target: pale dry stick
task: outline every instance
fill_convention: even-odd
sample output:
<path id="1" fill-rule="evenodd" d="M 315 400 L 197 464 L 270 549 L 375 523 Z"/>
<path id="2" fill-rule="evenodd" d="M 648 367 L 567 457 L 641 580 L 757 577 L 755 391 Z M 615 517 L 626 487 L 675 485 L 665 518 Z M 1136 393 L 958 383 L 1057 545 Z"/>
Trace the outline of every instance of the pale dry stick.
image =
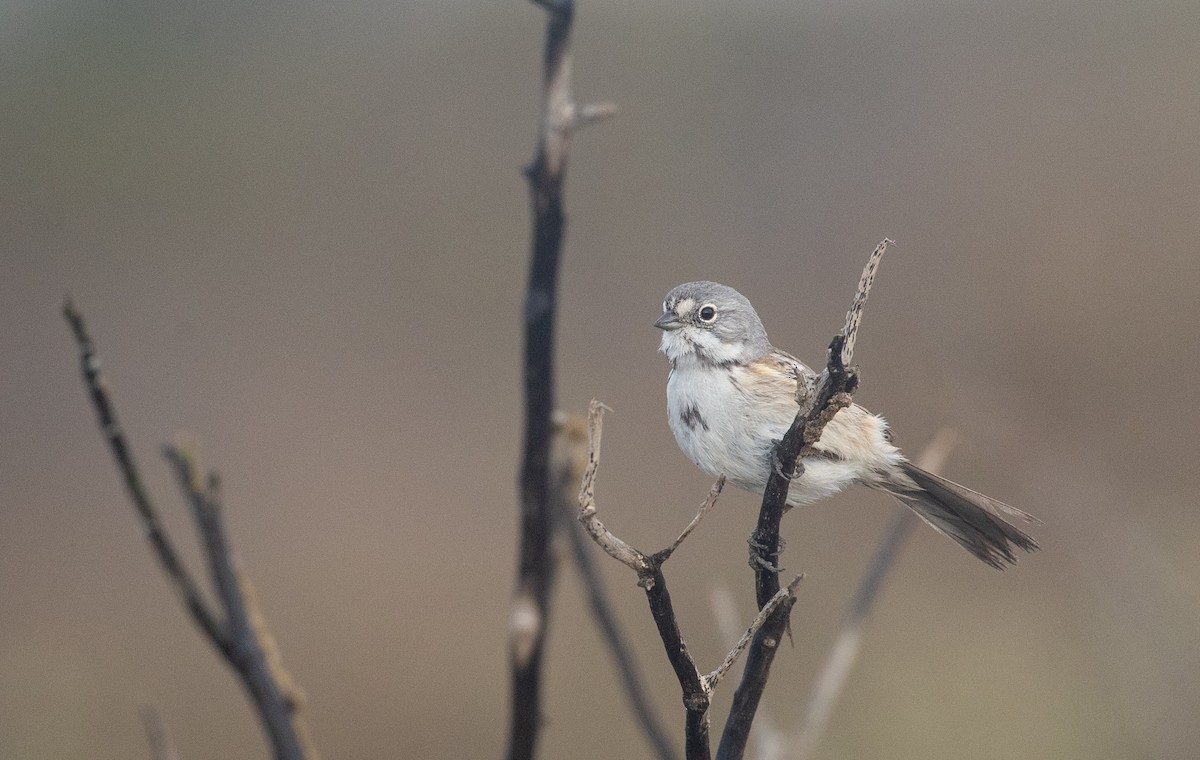
<path id="1" fill-rule="evenodd" d="M 788 598 L 795 598 L 797 589 L 804 576 L 798 574 L 787 587 L 783 588 L 760 610 L 751 624 L 739 639 L 716 670 L 704 677 L 702 681 L 709 692 L 713 690 L 736 661 L 738 657 L 750 644 L 754 635 L 761 629 L 770 615 Z"/>
<path id="2" fill-rule="evenodd" d="M 233 652 L 230 662 L 256 705 L 262 722 L 274 745 L 277 757 L 317 759 L 315 748 L 306 742 L 307 732 L 299 715 L 299 702 L 291 686 L 291 678 L 279 679 L 280 667 L 272 668 L 271 656 L 279 657 L 272 637 L 268 635 L 270 647 L 264 646 L 265 627 L 260 614 L 246 596 L 248 583 L 239 571 L 224 525 L 221 491 L 218 476 L 211 472 L 205 477 L 189 445 L 166 446 L 163 453 L 175 470 L 177 481 L 191 507 L 209 566 L 211 581 L 225 614 L 225 623 Z M 258 613 L 257 627 L 251 611 Z"/>
<path id="3" fill-rule="evenodd" d="M 589 445 L 588 462 L 584 473 L 579 496 L 580 510 L 579 519 L 592 538 L 607 554 L 641 575 L 650 569 L 646 556 L 608 530 L 598 518 L 594 492 L 601 448 L 603 427 L 602 422 L 603 413 L 612 409 L 594 399 L 589 403 L 588 418 L 588 439 Z"/>
<path id="4" fill-rule="evenodd" d="M 653 555 L 646 555 L 609 531 L 598 518 L 594 492 L 596 474 L 598 470 L 603 428 L 602 419 L 604 411 L 613 411 L 601 402 L 594 400 L 589 404 L 588 427 L 589 455 L 579 495 L 580 511 L 578 518 L 594 541 L 612 557 L 640 575 L 653 572 L 655 564 L 661 566 L 678 548 L 715 504 L 725 484 L 725 476 L 719 476 L 695 515 L 690 522 L 669 546 Z"/>
<path id="5" fill-rule="evenodd" d="M 554 407 L 554 339 L 558 275 L 565 224 L 563 189 L 571 136 L 575 129 L 602 119 L 616 110 L 609 105 L 577 106 L 573 100 L 571 37 L 574 9 L 573 0 L 534 0 L 548 12 L 542 70 L 542 108 L 534 160 L 524 171 L 529 183 L 532 217 L 532 239 L 529 276 L 524 307 L 524 377 L 525 419 L 523 451 L 520 474 L 520 530 L 517 575 L 509 619 L 510 718 L 507 751 L 508 760 L 532 760 L 543 719 L 541 689 L 543 656 L 551 593 L 555 576 L 551 547 L 555 512 L 549 490 L 549 462 L 551 443 L 551 418 Z"/>
<path id="6" fill-rule="evenodd" d="M 853 353 L 865 303 L 870 291 L 883 256 L 889 245 L 895 245 L 894 241 L 886 238 L 876 246 L 870 255 L 861 275 L 852 304 L 847 314 L 846 321 L 842 333 L 845 337 L 842 356 L 842 364 L 848 364 L 852 361 Z"/>
<path id="7" fill-rule="evenodd" d="M 551 484 L 562 518 L 561 530 L 565 535 L 601 639 L 609 649 L 632 715 L 658 760 L 679 760 L 679 755 L 653 701 L 633 648 L 615 609 L 603 575 L 593 558 L 592 542 L 576 519 L 579 510 L 578 492 L 588 457 L 587 422 L 585 417 L 556 412 L 553 420 L 554 432 L 551 461 Z"/>
<path id="8" fill-rule="evenodd" d="M 179 760 L 179 756 L 161 715 L 156 709 L 150 706 L 144 706 L 141 712 L 144 729 L 146 733 L 149 747 L 150 760 Z"/>
<path id="9" fill-rule="evenodd" d="M 854 595 L 849 609 L 841 624 L 825 663 L 810 693 L 802 727 L 788 756 L 794 760 L 805 760 L 812 757 L 823 735 L 848 677 L 858 657 L 865 621 L 904 543 L 920 519 L 910 510 L 901 508 L 881 541 Z M 931 473 L 941 470 L 953 447 L 957 436 L 951 428 L 941 428 L 916 460 L 919 467 Z"/>
<path id="10" fill-rule="evenodd" d="M 599 461 L 604 405 L 594 400 L 589 407 L 588 423 L 589 455 L 581 487 L 579 519 L 595 542 L 609 555 L 638 574 L 638 585 L 644 590 L 664 647 L 681 687 L 685 709 L 685 756 L 690 760 L 707 760 L 710 756 L 708 711 L 713 690 L 741 653 L 761 632 L 765 624 L 780 610 L 789 610 L 794 603 L 798 577 L 768 600 L 738 643 L 717 669 L 705 676 L 700 673 L 682 637 L 662 572 L 662 566 L 715 503 L 724 484 L 724 477 L 718 478 L 695 517 L 670 546 L 651 555 L 643 553 L 611 532 L 598 518 L 594 490 Z M 769 646 L 777 646 L 777 639 Z"/>

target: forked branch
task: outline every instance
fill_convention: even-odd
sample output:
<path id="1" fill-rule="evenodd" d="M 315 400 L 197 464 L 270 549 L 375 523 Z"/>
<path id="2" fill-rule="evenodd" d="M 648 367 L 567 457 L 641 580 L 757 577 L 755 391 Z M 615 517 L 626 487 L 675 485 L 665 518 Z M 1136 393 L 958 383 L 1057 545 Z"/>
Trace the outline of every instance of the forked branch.
<path id="1" fill-rule="evenodd" d="M 633 716 L 658 760 L 678 760 L 679 756 L 651 698 L 651 694 L 629 638 L 620 622 L 602 573 L 593 558 L 593 550 L 583 527 L 575 518 L 579 513 L 578 492 L 588 457 L 586 419 L 581 416 L 560 414 L 554 419 L 555 441 L 552 458 L 552 478 L 564 520 L 563 531 L 568 539 L 573 560 L 586 593 L 586 599 L 602 639 L 610 651 Z"/>
<path id="2" fill-rule="evenodd" d="M 116 414 L 92 339 L 78 310 L 67 299 L 63 311 L 79 349 L 82 375 L 102 432 L 160 565 L 194 621 L 239 677 L 251 697 L 278 760 L 313 759 L 317 757 L 298 714 L 300 701 L 290 679 L 284 676 L 270 636 L 255 609 L 247 581 L 238 572 L 221 516 L 219 487 L 215 474 L 202 475 L 188 452 L 178 446 L 166 450 L 199 530 L 221 612 L 214 611 L 201 594 L 198 585 L 180 558 L 145 487 Z"/>
<path id="3" fill-rule="evenodd" d="M 596 543 L 609 555 L 634 571 L 638 577 L 638 585 L 645 591 L 650 610 L 669 660 L 680 684 L 685 710 L 685 756 L 690 760 L 707 760 L 710 756 L 708 711 L 713 690 L 741 653 L 770 619 L 781 611 L 790 609 L 795 600 L 795 590 L 800 577 L 769 599 L 741 639 L 716 670 L 706 675 L 701 674 L 687 647 L 674 612 L 662 567 L 714 505 L 724 485 L 724 477 L 717 480 L 692 521 L 668 547 L 652 554 L 646 554 L 613 534 L 598 518 L 594 490 L 599 463 L 604 405 L 595 400 L 590 405 L 588 421 L 589 456 L 581 487 L 579 520 Z"/>

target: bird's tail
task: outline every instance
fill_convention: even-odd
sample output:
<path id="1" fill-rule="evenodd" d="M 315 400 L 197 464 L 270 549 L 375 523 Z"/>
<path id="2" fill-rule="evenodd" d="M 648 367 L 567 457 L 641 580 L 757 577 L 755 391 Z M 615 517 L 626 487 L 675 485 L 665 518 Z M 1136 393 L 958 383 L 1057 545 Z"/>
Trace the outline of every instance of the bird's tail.
<path id="1" fill-rule="evenodd" d="M 1039 547 L 1032 537 L 1010 524 L 1007 520 L 1038 521 L 1034 517 L 1020 510 L 905 462 L 900 467 L 912 484 L 893 482 L 884 487 L 935 529 L 953 539 L 981 560 L 999 570 L 1016 562 L 1014 547 L 1030 552 Z"/>

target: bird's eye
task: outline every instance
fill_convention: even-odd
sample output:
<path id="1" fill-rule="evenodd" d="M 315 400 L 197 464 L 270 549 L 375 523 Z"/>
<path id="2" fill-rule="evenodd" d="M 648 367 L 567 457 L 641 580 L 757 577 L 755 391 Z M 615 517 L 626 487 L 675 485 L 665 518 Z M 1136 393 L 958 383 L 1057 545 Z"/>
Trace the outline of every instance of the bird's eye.
<path id="1" fill-rule="evenodd" d="M 716 318 L 716 310 L 714 306 L 710 304 L 706 304 L 701 307 L 698 313 L 700 320 L 705 323 L 712 323 Z"/>

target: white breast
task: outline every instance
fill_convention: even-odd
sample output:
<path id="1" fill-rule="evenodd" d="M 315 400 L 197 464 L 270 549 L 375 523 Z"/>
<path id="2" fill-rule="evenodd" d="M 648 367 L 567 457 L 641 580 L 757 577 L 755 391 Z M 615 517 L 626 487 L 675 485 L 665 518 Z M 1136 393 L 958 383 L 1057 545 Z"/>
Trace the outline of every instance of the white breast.
<path id="1" fill-rule="evenodd" d="M 700 367 L 691 362 L 679 362 L 668 378 L 667 393 L 669 424 L 678 444 L 686 456 L 705 472 L 714 476 L 724 473 L 729 481 L 744 489 L 761 491 L 765 486 L 771 438 L 758 434 L 764 422 L 761 415 L 749 403 L 749 399 L 738 389 L 725 369 Z M 782 426 L 785 431 L 790 420 Z"/>
<path id="2" fill-rule="evenodd" d="M 730 482 L 747 491 L 762 493 L 770 472 L 772 448 L 792 423 L 797 410 L 796 402 L 786 394 L 773 396 L 768 402 L 745 391 L 754 380 L 750 371 L 737 364 L 722 367 L 677 360 L 668 380 L 667 391 L 669 425 L 681 449 L 689 459 L 711 476 L 723 473 Z M 839 412 L 827 427 L 817 448 L 829 452 L 829 456 L 805 457 L 805 474 L 790 486 L 788 503 L 794 506 L 810 503 L 836 493 L 854 482 L 879 483 L 904 457 L 885 438 L 886 422 L 856 405 Z"/>

